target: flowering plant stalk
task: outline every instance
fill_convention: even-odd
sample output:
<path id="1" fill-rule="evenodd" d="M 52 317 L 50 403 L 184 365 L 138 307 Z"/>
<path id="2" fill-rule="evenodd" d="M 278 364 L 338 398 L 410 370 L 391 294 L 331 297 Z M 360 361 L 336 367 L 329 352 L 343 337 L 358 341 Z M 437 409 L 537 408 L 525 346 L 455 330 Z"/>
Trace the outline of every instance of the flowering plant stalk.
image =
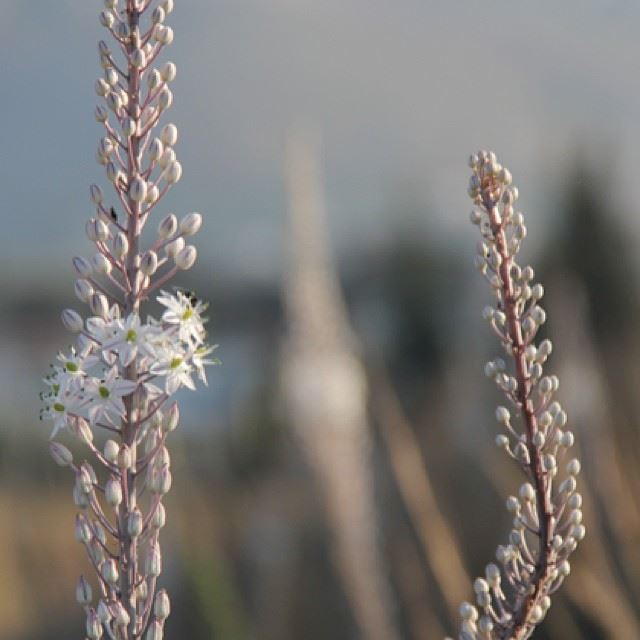
<path id="1" fill-rule="evenodd" d="M 573 433 L 566 429 L 567 415 L 553 396 L 559 387 L 558 377 L 543 375 L 543 367 L 553 348 L 548 338 L 535 345 L 536 333 L 546 320 L 546 315 L 539 302 L 544 293 L 543 285 L 534 283 L 534 271 L 530 266 L 520 267 L 515 260 L 527 231 L 522 213 L 513 211 L 518 194 L 509 171 L 498 163 L 495 154 L 482 151 L 470 157 L 471 176 L 469 194 L 476 206 L 471 215 L 471 223 L 478 226 L 482 237 L 478 244 L 477 268 L 488 281 L 496 303 L 485 308 L 483 315 L 497 336 L 511 362 L 511 367 L 501 358 L 487 362 L 485 374 L 494 380 L 515 411 L 502 406 L 497 408 L 496 417 L 504 432 L 497 436 L 496 444 L 521 466 L 527 480 L 520 488 L 519 495 L 507 498 L 506 507 L 514 517 L 508 545 L 498 547 L 496 556 L 503 569 L 494 564 L 487 565 L 485 577 L 474 582 L 477 607 L 464 602 L 460 609 L 462 620 L 459 640 L 525 640 L 545 616 L 551 604 L 550 596 L 557 590 L 570 571 L 569 557 L 585 534 L 581 509 L 582 498 L 576 491 L 576 476 L 580 471 L 580 461 L 572 459 L 564 465 L 564 478 L 559 483 L 560 467 L 574 441 Z"/>
<path id="2" fill-rule="evenodd" d="M 158 534 L 166 519 L 162 500 L 171 487 L 170 456 L 166 446 L 167 435 L 179 424 L 179 408 L 170 398 L 183 386 L 195 390 L 194 375 L 206 383 L 205 365 L 217 362 L 209 357 L 215 347 L 206 345 L 204 305 L 192 292 L 178 290 L 171 294 L 160 289 L 180 270 L 191 269 L 196 259 L 196 248 L 184 242 L 201 228 L 202 216 L 191 212 L 180 221 L 171 213 L 160 222 L 155 240 L 143 249 L 141 236 L 152 211 L 183 173 L 174 150 L 178 135 L 176 125 L 168 124 L 158 131 L 160 118 L 172 102 L 171 84 L 177 69 L 171 61 L 154 69 L 157 58 L 173 39 L 173 30 L 163 23 L 174 7 L 174 0 L 106 0 L 100 20 L 115 42 L 115 51 L 103 40 L 98 45 L 104 76 L 96 80 L 96 90 L 107 106 L 97 106 L 95 116 L 105 129 L 96 155 L 116 193 L 117 204 L 109 206 L 100 187 L 92 184 L 90 192 L 97 214 L 87 222 L 86 232 L 97 251 L 91 260 L 76 256 L 72 263 L 79 277 L 74 286 L 77 297 L 89 306 L 90 315 L 85 321 L 77 311 L 67 308 L 62 314 L 63 325 L 78 336 L 76 344 L 58 356 L 46 381 L 41 418 L 53 422 L 50 451 L 58 465 L 70 467 L 75 475 L 73 498 L 78 510 L 74 535 L 85 547 L 96 574 L 98 595 L 96 603 L 90 582 L 82 575 L 75 594 L 86 612 L 86 637 L 92 640 L 105 636 L 112 640 L 160 640 L 171 603 L 165 590 L 155 591 L 162 563 Z M 53 438 L 67 430 L 88 448 L 92 461 L 75 462 L 71 450 Z M 141 304 L 158 292 L 157 301 L 165 308 L 160 319 L 141 319 Z"/>

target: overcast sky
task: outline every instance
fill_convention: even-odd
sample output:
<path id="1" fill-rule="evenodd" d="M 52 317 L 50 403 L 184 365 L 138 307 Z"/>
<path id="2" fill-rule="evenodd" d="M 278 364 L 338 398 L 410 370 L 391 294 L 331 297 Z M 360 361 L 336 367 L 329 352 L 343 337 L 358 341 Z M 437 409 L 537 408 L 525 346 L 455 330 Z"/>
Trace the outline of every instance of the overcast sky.
<path id="1" fill-rule="evenodd" d="M 279 271 L 285 202 L 282 175 L 283 150 L 288 130 L 298 121 L 313 123 L 323 132 L 327 194 L 334 234 L 342 245 L 373 243 L 395 226 L 389 214 L 403 205 L 425 206 L 427 230 L 435 236 L 452 239 L 467 233 L 466 156 L 477 147 L 492 147 L 510 167 L 520 187 L 525 213 L 532 217 L 558 186 L 580 143 L 605 145 L 608 158 L 615 157 L 621 200 L 633 203 L 640 163 L 640 5 L 630 0 L 537 0 L 178 0 L 170 20 L 177 36 L 166 57 L 179 66 L 171 118 L 180 127 L 179 155 L 185 175 L 166 203 L 179 214 L 198 209 L 206 216 L 206 231 L 197 244 L 209 264 L 256 279 Z M 23 269 L 27 263 L 70 272 L 68 255 L 89 250 L 83 235 L 84 221 L 92 212 L 87 195 L 89 183 L 104 180 L 94 157 L 100 131 L 91 114 L 96 101 L 92 86 L 99 72 L 95 42 L 104 35 L 97 19 L 99 0 L 0 0 L 0 76 L 2 80 L 0 107 L 0 205 L 3 227 L 0 243 L 5 284 L 8 269 Z"/>

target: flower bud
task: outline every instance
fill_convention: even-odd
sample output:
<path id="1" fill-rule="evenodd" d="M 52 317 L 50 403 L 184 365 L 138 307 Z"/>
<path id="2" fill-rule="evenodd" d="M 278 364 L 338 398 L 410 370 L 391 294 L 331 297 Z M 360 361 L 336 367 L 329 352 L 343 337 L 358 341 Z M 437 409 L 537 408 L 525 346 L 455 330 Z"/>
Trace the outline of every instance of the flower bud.
<path id="1" fill-rule="evenodd" d="M 91 586 L 84 576 L 81 575 L 76 587 L 76 600 L 79 604 L 83 605 L 87 605 L 91 603 L 93 595 Z"/>
<path id="2" fill-rule="evenodd" d="M 151 474 L 150 490 L 154 493 L 164 495 L 168 493 L 171 487 L 172 481 L 172 476 L 167 464 L 161 470 Z"/>
<path id="3" fill-rule="evenodd" d="M 113 440 L 107 440 L 104 446 L 103 453 L 104 457 L 110 462 L 114 464 L 117 462 L 119 450 L 119 445 Z"/>
<path id="4" fill-rule="evenodd" d="M 160 549 L 156 546 L 152 546 L 148 551 L 146 558 L 146 562 L 145 566 L 146 570 L 146 574 L 150 577 L 157 577 L 161 574 L 162 564 L 162 559 Z"/>
<path id="5" fill-rule="evenodd" d="M 158 471 L 162 471 L 163 467 L 168 467 L 170 464 L 170 455 L 168 450 L 166 446 L 162 446 L 157 453 L 153 462 L 153 464 Z"/>
<path id="6" fill-rule="evenodd" d="M 110 161 L 106 165 L 106 174 L 109 181 L 115 184 L 118 183 L 121 173 L 114 163 Z"/>
<path id="7" fill-rule="evenodd" d="M 169 123 L 163 127 L 161 134 L 161 139 L 164 144 L 169 147 L 173 147 L 177 143 L 178 137 L 178 132 L 177 128 L 174 123 Z"/>
<path id="8" fill-rule="evenodd" d="M 130 34 L 130 30 L 126 21 L 122 21 L 118 23 L 116 28 L 116 32 L 119 38 L 124 39 L 128 38 Z"/>
<path id="9" fill-rule="evenodd" d="M 113 247 L 113 251 L 114 255 L 118 260 L 122 260 L 125 255 L 127 254 L 129 247 L 127 236 L 123 232 L 119 232 L 114 240 Z"/>
<path id="10" fill-rule="evenodd" d="M 136 594 L 139 600 L 146 600 L 148 595 L 148 586 L 147 582 L 144 580 L 142 581 L 141 581 L 136 589 Z"/>
<path id="11" fill-rule="evenodd" d="M 115 476 L 112 476 L 107 482 L 105 486 L 105 499 L 108 504 L 116 509 L 121 504 L 123 497 L 121 484 Z"/>
<path id="12" fill-rule="evenodd" d="M 161 589 L 156 595 L 154 603 L 154 614 L 156 618 L 162 621 L 166 619 L 170 614 L 170 600 L 168 595 L 165 589 Z"/>
<path id="13" fill-rule="evenodd" d="M 99 293 L 94 293 L 91 297 L 89 303 L 92 312 L 97 316 L 104 318 L 108 317 L 109 310 L 107 298 L 103 294 Z"/>
<path id="14" fill-rule="evenodd" d="M 193 212 L 184 217 L 180 223 L 180 229 L 181 233 L 185 236 L 190 236 L 196 234 L 202 226 L 202 218 L 201 214 Z"/>
<path id="15" fill-rule="evenodd" d="M 95 108 L 94 115 L 97 122 L 105 123 L 107 121 L 108 117 L 108 113 L 102 106 L 98 106 Z"/>
<path id="16" fill-rule="evenodd" d="M 191 268 L 195 262 L 197 257 L 197 251 L 194 245 L 191 245 L 186 246 L 180 251 L 175 255 L 175 263 L 177 267 L 183 270 L 187 270 Z"/>
<path id="17" fill-rule="evenodd" d="M 113 91 L 111 91 L 106 98 L 106 103 L 109 109 L 117 115 L 123 105 L 123 101 L 121 95 Z"/>
<path id="18" fill-rule="evenodd" d="M 86 278 L 90 276 L 93 272 L 93 268 L 90 262 L 83 257 L 79 256 L 73 257 L 72 263 L 75 270 L 82 278 Z"/>
<path id="19" fill-rule="evenodd" d="M 154 138 L 149 147 L 148 151 L 148 155 L 151 161 L 158 161 L 162 155 L 164 150 L 164 146 L 162 142 L 159 138 Z"/>
<path id="20" fill-rule="evenodd" d="M 581 465 L 578 459 L 573 459 L 567 464 L 566 471 L 569 476 L 574 476 L 579 474 L 581 469 Z"/>
<path id="21" fill-rule="evenodd" d="M 118 83 L 118 74 L 115 69 L 111 68 L 105 69 L 104 78 L 107 83 L 112 87 L 115 87 Z"/>
<path id="22" fill-rule="evenodd" d="M 92 533 L 91 528 L 86 518 L 83 514 L 76 514 L 74 534 L 77 541 L 87 545 L 93 536 Z"/>
<path id="23" fill-rule="evenodd" d="M 166 245 L 165 250 L 168 257 L 175 259 L 176 255 L 185 248 L 185 240 L 181 237 L 179 237 L 174 240 Z"/>
<path id="24" fill-rule="evenodd" d="M 176 155 L 174 150 L 170 147 L 166 147 L 163 152 L 160 158 L 158 163 L 160 167 L 164 170 L 170 167 L 176 160 Z"/>
<path id="25" fill-rule="evenodd" d="M 144 640 L 163 640 L 163 629 L 162 624 L 158 620 L 154 620 L 149 626 Z"/>
<path id="26" fill-rule="evenodd" d="M 182 175 L 182 167 L 179 162 L 175 161 L 168 168 L 165 177 L 167 184 L 172 185 L 178 182 Z"/>
<path id="27" fill-rule="evenodd" d="M 153 275 L 157 269 L 158 263 L 158 258 L 156 252 L 152 250 L 148 250 L 142 257 L 140 265 L 140 270 L 144 275 L 149 276 Z"/>
<path id="28" fill-rule="evenodd" d="M 104 27 L 109 29 L 113 27 L 115 20 L 115 18 L 111 12 L 107 11 L 100 12 L 100 24 Z"/>
<path id="29" fill-rule="evenodd" d="M 143 525 L 143 521 L 142 514 L 137 507 L 130 512 L 127 523 L 127 530 L 130 537 L 134 538 L 140 535 L 142 531 Z"/>
<path id="30" fill-rule="evenodd" d="M 103 631 L 102 625 L 99 619 L 95 610 L 91 608 L 87 614 L 86 627 L 86 631 L 87 637 L 91 640 L 98 640 L 102 637 Z"/>
<path id="31" fill-rule="evenodd" d="M 155 24 L 161 24 L 165 19 L 166 15 L 164 10 L 162 7 L 158 7 L 153 11 L 152 16 L 152 23 Z"/>
<path id="32" fill-rule="evenodd" d="M 118 453 L 117 462 L 119 468 L 123 471 L 132 467 L 132 456 L 131 449 L 127 445 L 123 444 L 120 448 Z"/>
<path id="33" fill-rule="evenodd" d="M 93 432 L 87 421 L 81 417 L 76 417 L 71 423 L 71 429 L 76 437 L 84 444 L 88 444 L 93 442 Z"/>
<path id="34" fill-rule="evenodd" d="M 127 611 L 120 601 L 116 601 L 112 607 L 113 615 L 113 622 L 116 627 L 126 627 L 130 621 L 130 617 Z"/>
<path id="35" fill-rule="evenodd" d="M 94 292 L 93 288 L 89 281 L 85 279 L 77 279 L 74 285 L 74 291 L 76 296 L 83 302 L 88 303 L 92 296 Z"/>
<path id="36" fill-rule="evenodd" d="M 141 271 L 137 271 L 134 282 L 134 292 L 138 293 L 139 292 L 147 288 L 149 284 L 149 278 Z"/>
<path id="37" fill-rule="evenodd" d="M 103 221 L 92 218 L 87 221 L 85 228 L 87 236 L 91 242 L 106 242 L 109 236 L 109 232 L 107 227 Z"/>
<path id="38" fill-rule="evenodd" d="M 132 66 L 138 69 L 143 68 L 146 64 L 146 55 L 142 49 L 135 49 L 130 56 L 130 62 Z"/>
<path id="39" fill-rule="evenodd" d="M 96 184 L 92 184 L 90 188 L 90 196 L 93 203 L 97 205 L 101 204 L 103 200 L 103 193 L 101 188 Z"/>
<path id="40" fill-rule="evenodd" d="M 160 196 L 160 192 L 157 186 L 153 184 L 148 190 L 147 195 L 145 199 L 145 203 L 152 205 L 157 202 Z"/>
<path id="41" fill-rule="evenodd" d="M 113 559 L 109 558 L 103 562 L 100 568 L 100 572 L 103 578 L 108 584 L 115 585 L 118 581 L 119 575 L 117 565 Z"/>
<path id="42" fill-rule="evenodd" d="M 503 434 L 500 434 L 496 436 L 495 441 L 496 446 L 501 449 L 505 449 L 506 450 L 509 446 L 509 438 Z"/>
<path id="43" fill-rule="evenodd" d="M 154 36 L 157 41 L 161 44 L 166 46 L 172 43 L 174 35 L 173 28 L 162 25 L 156 25 Z"/>
<path id="44" fill-rule="evenodd" d="M 530 502 L 535 502 L 535 491 L 533 487 L 530 483 L 524 483 L 520 489 L 520 497 L 524 500 Z"/>
<path id="45" fill-rule="evenodd" d="M 57 442 L 51 441 L 49 445 L 50 454 L 54 460 L 59 466 L 64 467 L 71 465 L 73 462 L 73 456 L 70 450 L 62 444 Z"/>
<path id="46" fill-rule="evenodd" d="M 161 91 L 158 97 L 158 106 L 161 111 L 168 109 L 171 105 L 173 101 L 173 94 L 171 90 L 165 86 Z"/>
<path id="47" fill-rule="evenodd" d="M 102 97 L 106 96 L 110 93 L 111 89 L 108 83 L 102 78 L 97 78 L 95 85 L 95 90 L 98 95 Z"/>
<path id="48" fill-rule="evenodd" d="M 163 80 L 168 83 L 172 82 L 175 79 L 177 71 L 176 66 L 173 62 L 166 62 L 163 66 L 161 70 L 161 75 Z"/>
<path id="49" fill-rule="evenodd" d="M 137 133 L 137 122 L 133 118 L 129 117 L 125 119 L 122 127 L 123 133 L 126 137 L 130 137 Z"/>
<path id="50" fill-rule="evenodd" d="M 162 422 L 161 427 L 164 432 L 170 432 L 174 430 L 177 426 L 179 422 L 179 407 L 177 402 L 173 402 Z"/>
<path id="51" fill-rule="evenodd" d="M 98 154 L 104 157 L 109 157 L 114 151 L 114 145 L 112 140 L 108 137 L 104 137 L 99 141 Z"/>
<path id="52" fill-rule="evenodd" d="M 163 0 L 165 1 L 161 5 L 167 15 L 169 15 L 174 9 L 174 0 Z"/>
<path id="53" fill-rule="evenodd" d="M 78 486 L 74 483 L 73 494 L 73 499 L 75 506 L 81 509 L 86 509 L 89 505 L 89 500 L 86 494 L 80 491 Z"/>
<path id="54" fill-rule="evenodd" d="M 105 69 L 105 70 L 113 67 L 113 62 L 109 55 L 100 55 L 100 59 L 99 61 L 101 68 Z"/>
<path id="55" fill-rule="evenodd" d="M 80 332 L 83 328 L 83 319 L 77 312 L 72 309 L 64 309 L 61 315 L 62 322 L 65 328 L 70 331 L 74 333 Z"/>
<path id="56" fill-rule="evenodd" d="M 177 229 L 177 217 L 173 214 L 168 214 L 160 223 L 158 227 L 158 235 L 162 238 L 167 239 L 174 235 Z"/>
<path id="57" fill-rule="evenodd" d="M 97 613 L 98 617 L 103 624 L 108 624 L 112 618 L 112 615 L 108 605 L 104 600 L 100 600 L 97 609 Z"/>
<path id="58" fill-rule="evenodd" d="M 161 503 L 159 503 L 152 517 L 150 522 L 151 526 L 155 529 L 160 529 L 164 527 L 166 522 L 166 511 L 164 505 Z"/>
<path id="59" fill-rule="evenodd" d="M 110 261 L 101 253 L 96 253 L 92 260 L 95 271 L 102 274 L 107 274 L 111 273 L 112 265 Z"/>
<path id="60" fill-rule="evenodd" d="M 574 440 L 574 434 L 570 431 L 568 431 L 561 434 L 560 445 L 567 448 L 573 446 Z M 561 415 L 566 415 L 563 411 Z"/>
<path id="61" fill-rule="evenodd" d="M 146 181 L 142 179 L 138 174 L 133 179 L 130 185 L 129 190 L 129 197 L 135 202 L 142 202 L 146 198 L 147 192 L 147 185 Z"/>
<path id="62" fill-rule="evenodd" d="M 157 69 L 153 69 L 149 74 L 147 80 L 148 86 L 150 90 L 154 90 L 158 88 L 162 83 L 162 78 L 160 73 Z"/>

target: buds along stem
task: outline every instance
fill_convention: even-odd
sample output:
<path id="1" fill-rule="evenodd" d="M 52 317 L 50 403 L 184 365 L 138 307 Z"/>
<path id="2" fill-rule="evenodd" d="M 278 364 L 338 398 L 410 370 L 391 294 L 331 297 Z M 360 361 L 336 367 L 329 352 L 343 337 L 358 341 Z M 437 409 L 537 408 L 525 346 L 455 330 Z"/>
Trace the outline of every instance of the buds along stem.
<path id="1" fill-rule="evenodd" d="M 158 532 L 166 523 L 162 499 L 171 487 L 170 458 L 164 442 L 178 421 L 177 403 L 168 401 L 182 386 L 195 390 L 194 374 L 206 384 L 205 366 L 218 363 L 209 357 L 216 347 L 207 345 L 203 314 L 207 306 L 188 291 L 162 292 L 156 299 L 165 309 L 160 319 L 141 320 L 141 305 L 179 270 L 189 269 L 198 257 L 194 246 L 185 244 L 185 238 L 197 233 L 203 217 L 192 212 L 179 223 L 173 214 L 165 215 L 156 240 L 148 247 L 141 247 L 141 234 L 150 214 L 165 193 L 180 180 L 182 170 L 173 148 L 179 138 L 176 126 L 169 123 L 154 137 L 161 118 L 173 99 L 167 84 L 175 79 L 176 66 L 166 62 L 158 72 L 152 65 L 173 39 L 173 30 L 163 23 L 175 6 L 172 0 L 106 0 L 100 20 L 115 44 L 115 52 L 104 40 L 99 43 L 100 62 L 105 75 L 96 82 L 96 92 L 107 105 L 96 109 L 96 118 L 105 130 L 96 155 L 115 191 L 116 203 L 107 206 L 102 188 L 93 184 L 89 192 L 97 214 L 87 222 L 87 234 L 97 252 L 92 260 L 76 256 L 72 262 L 80 278 L 75 285 L 76 296 L 93 312 L 86 320 L 74 309 L 62 311 L 63 326 L 77 334 L 77 343 L 67 352 L 60 352 L 47 378 L 41 418 L 53 422 L 50 451 L 55 461 L 75 472 L 74 502 L 79 509 L 75 536 L 85 547 L 96 573 L 98 603 L 93 602 L 94 591 L 82 576 L 76 593 L 87 614 L 86 629 L 88 637 L 121 640 L 161 638 L 170 604 L 165 590 L 156 600 L 156 583 L 162 564 Z M 62 431 L 76 437 L 87 450 L 98 470 L 87 461 L 75 465 L 70 449 L 52 440 Z M 168 256 L 159 261 L 156 251 L 166 246 Z M 94 441 L 109 434 L 110 438 L 98 445 Z"/>
<path id="2" fill-rule="evenodd" d="M 497 407 L 496 418 L 503 431 L 496 439 L 496 444 L 521 467 L 526 479 L 517 496 L 509 496 L 506 507 L 514 517 L 509 543 L 499 547 L 496 554 L 503 571 L 495 564 L 487 565 L 485 578 L 478 578 L 474 585 L 477 607 L 464 602 L 460 609 L 462 620 L 459 640 L 526 640 L 544 618 L 551 604 L 550 596 L 557 590 L 570 570 L 568 558 L 585 534 L 582 518 L 580 494 L 576 493 L 575 477 L 581 469 L 578 460 L 571 460 L 564 468 L 565 479 L 556 487 L 561 462 L 573 442 L 573 434 L 565 429 L 568 417 L 553 397 L 559 386 L 558 377 L 543 375 L 543 367 L 553 348 L 549 339 L 536 344 L 536 335 L 547 316 L 539 303 L 544 293 L 543 286 L 534 283 L 533 268 L 518 266 L 516 257 L 526 233 L 523 215 L 513 209 L 519 192 L 512 184 L 511 173 L 497 162 L 495 154 L 482 151 L 470 157 L 471 176 L 469 194 L 476 207 L 471 214 L 471 222 L 480 229 L 476 267 L 488 281 L 495 299 L 494 306 L 485 307 L 483 315 L 502 344 L 511 366 L 500 357 L 486 364 L 485 373 L 496 382 L 514 411 L 514 423 L 509 408 Z M 503 589 L 502 577 L 508 582 Z"/>

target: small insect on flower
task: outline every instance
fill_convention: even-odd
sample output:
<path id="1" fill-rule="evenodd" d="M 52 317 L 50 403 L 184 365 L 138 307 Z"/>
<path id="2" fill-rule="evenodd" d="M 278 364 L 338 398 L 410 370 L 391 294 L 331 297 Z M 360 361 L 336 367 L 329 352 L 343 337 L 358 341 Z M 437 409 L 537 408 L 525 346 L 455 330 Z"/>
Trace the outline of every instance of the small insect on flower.
<path id="1" fill-rule="evenodd" d="M 180 293 L 188 299 L 192 306 L 198 302 L 198 299 L 193 291 L 180 288 L 181 287 L 173 286 L 174 290 L 178 293 Z"/>

